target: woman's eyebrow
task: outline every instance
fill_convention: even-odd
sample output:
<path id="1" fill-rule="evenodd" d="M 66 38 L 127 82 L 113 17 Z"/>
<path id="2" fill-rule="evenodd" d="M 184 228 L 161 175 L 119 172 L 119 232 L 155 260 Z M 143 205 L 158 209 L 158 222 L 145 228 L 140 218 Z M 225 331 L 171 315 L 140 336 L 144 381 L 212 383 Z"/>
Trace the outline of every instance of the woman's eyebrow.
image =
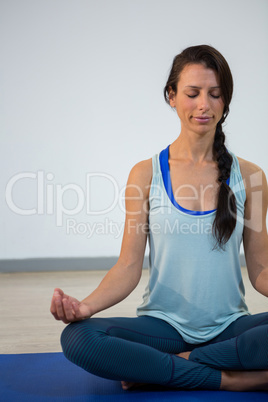
<path id="1" fill-rule="evenodd" d="M 187 86 L 184 87 L 186 88 L 201 89 L 203 88 L 200 87 L 191 85 L 187 85 Z M 212 86 L 214 87 L 210 87 L 210 89 L 218 89 L 221 87 L 219 86 Z"/>

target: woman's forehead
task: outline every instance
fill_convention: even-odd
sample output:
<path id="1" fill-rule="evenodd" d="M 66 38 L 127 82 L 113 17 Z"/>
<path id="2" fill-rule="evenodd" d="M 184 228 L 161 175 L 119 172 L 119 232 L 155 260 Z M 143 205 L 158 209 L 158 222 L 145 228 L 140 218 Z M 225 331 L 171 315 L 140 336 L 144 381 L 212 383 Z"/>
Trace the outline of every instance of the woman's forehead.
<path id="1" fill-rule="evenodd" d="M 218 75 L 216 71 L 210 68 L 208 68 L 202 64 L 190 64 L 185 66 L 180 75 L 178 83 L 179 83 L 184 86 L 199 87 L 201 84 L 208 83 L 213 87 L 219 87 L 219 80 Z"/>

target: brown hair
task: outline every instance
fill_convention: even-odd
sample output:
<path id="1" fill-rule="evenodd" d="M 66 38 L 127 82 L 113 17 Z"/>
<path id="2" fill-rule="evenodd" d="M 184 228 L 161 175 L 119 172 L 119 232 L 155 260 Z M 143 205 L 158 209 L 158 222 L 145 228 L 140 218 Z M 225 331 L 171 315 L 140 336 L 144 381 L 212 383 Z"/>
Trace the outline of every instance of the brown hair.
<path id="1" fill-rule="evenodd" d="M 166 85 L 164 89 L 164 96 L 167 103 L 170 104 L 169 95 L 171 89 L 176 95 L 177 91 L 177 85 L 182 71 L 186 65 L 193 64 L 202 64 L 216 72 L 219 80 L 224 107 L 222 118 L 217 124 L 214 138 L 213 149 L 214 158 L 218 164 L 219 173 L 218 180 L 220 184 L 216 215 L 213 225 L 213 233 L 220 248 L 229 240 L 236 226 L 236 202 L 235 197 L 231 189 L 226 182 L 230 175 L 231 167 L 233 158 L 228 152 L 225 145 L 225 135 L 222 129 L 222 125 L 226 118 L 229 112 L 229 106 L 232 98 L 233 90 L 233 81 L 231 72 L 228 64 L 224 57 L 213 47 L 206 45 L 187 47 L 183 52 L 175 56 Z"/>

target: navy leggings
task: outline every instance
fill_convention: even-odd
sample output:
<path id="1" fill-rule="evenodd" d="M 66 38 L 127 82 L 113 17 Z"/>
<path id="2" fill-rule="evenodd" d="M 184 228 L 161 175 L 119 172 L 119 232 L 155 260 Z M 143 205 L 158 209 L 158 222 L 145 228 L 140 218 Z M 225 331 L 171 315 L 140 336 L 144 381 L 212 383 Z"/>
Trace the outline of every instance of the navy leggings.
<path id="1" fill-rule="evenodd" d="M 221 378 L 221 370 L 268 370 L 268 312 L 254 315 L 240 317 L 219 335 L 210 341 L 199 345 L 187 344 L 175 329 L 163 320 L 146 316 L 142 316 L 134 318 L 93 318 L 69 324 L 64 330 L 61 337 L 61 341 L 64 354 L 71 361 L 89 372 L 98 376 L 114 380 L 161 385 L 172 388 L 197 389 L 205 389 L 216 390 L 220 388 Z M 189 361 L 175 355 L 184 351 L 191 351 Z"/>

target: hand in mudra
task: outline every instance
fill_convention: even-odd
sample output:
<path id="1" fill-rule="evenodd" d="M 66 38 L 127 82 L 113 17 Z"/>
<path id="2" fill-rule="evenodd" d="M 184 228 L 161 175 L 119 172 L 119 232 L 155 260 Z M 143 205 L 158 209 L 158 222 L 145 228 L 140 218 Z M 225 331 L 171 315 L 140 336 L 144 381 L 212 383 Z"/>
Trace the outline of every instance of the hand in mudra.
<path id="1" fill-rule="evenodd" d="M 60 320 L 67 324 L 71 322 L 82 320 L 90 317 L 90 311 L 89 306 L 84 303 L 79 301 L 75 298 L 65 294 L 60 288 L 55 288 L 51 303 L 50 311 L 56 320 Z"/>

